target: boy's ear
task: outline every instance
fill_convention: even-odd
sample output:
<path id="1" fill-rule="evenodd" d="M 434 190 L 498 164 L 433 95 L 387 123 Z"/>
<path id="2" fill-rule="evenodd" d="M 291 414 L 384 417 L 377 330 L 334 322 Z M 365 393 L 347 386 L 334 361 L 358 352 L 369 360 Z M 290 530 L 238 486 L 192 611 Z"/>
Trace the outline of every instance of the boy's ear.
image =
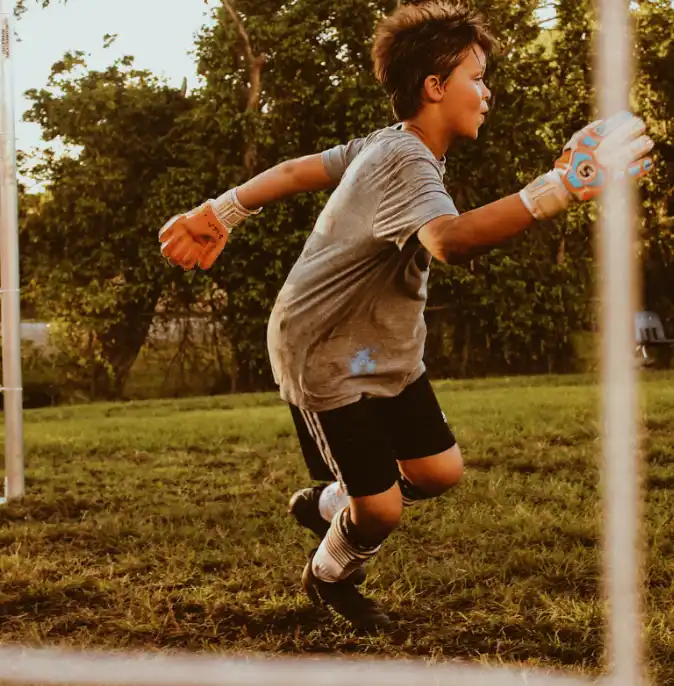
<path id="1" fill-rule="evenodd" d="M 437 75 L 428 75 L 424 82 L 424 92 L 427 99 L 431 102 L 439 102 L 442 100 L 444 93 L 444 84 Z"/>

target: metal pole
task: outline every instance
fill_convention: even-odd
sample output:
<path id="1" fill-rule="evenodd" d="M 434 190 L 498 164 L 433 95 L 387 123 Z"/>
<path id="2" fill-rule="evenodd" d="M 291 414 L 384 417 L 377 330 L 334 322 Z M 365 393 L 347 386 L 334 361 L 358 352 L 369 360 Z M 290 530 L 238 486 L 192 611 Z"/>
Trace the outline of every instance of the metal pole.
<path id="1" fill-rule="evenodd" d="M 19 280 L 18 218 L 13 79 L 11 62 L 13 42 L 13 0 L 0 0 L 0 176 L 0 258 L 2 337 L 2 378 L 4 397 L 5 439 L 6 499 L 20 498 L 24 493 L 22 390 Z"/>
<path id="2" fill-rule="evenodd" d="M 637 216 L 633 183 L 625 179 L 611 182 L 604 195 L 599 229 L 599 256 L 602 315 L 602 394 L 604 465 L 605 536 L 604 542 L 606 571 L 605 582 L 609 602 L 608 643 L 609 669 L 615 685 L 636 686 L 642 681 L 643 634 L 640 610 L 640 552 L 639 537 L 641 507 L 637 434 L 638 414 L 633 325 L 637 301 L 637 262 L 635 254 Z M 605 118 L 618 111 L 630 109 L 629 94 L 633 76 L 629 19 L 629 0 L 600 0 L 598 5 L 601 27 L 598 43 L 597 62 L 600 118 Z"/>

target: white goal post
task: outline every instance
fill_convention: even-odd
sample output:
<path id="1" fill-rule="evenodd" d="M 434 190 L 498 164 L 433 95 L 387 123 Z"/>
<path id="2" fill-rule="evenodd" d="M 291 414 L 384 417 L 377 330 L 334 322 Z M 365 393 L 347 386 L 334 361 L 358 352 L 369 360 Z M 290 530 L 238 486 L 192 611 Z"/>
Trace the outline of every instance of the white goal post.
<path id="1" fill-rule="evenodd" d="M 22 408 L 23 402 L 21 360 L 19 275 L 18 216 L 13 77 L 12 79 L 13 0 L 0 0 L 0 243 L 0 291 L 2 330 L 2 380 L 0 385 L 3 394 L 5 426 L 5 488 L 4 499 L 18 498 L 24 494 L 23 425 Z"/>
<path id="2" fill-rule="evenodd" d="M 108 653 L 0 646 L 0 681 L 5 683 L 188 686 L 340 686 L 366 683 L 370 686 L 513 686 L 521 684 L 574 686 L 596 682 L 619 686 L 642 686 L 644 677 L 642 658 L 643 645 L 640 600 L 640 528 L 641 498 L 638 474 L 636 371 L 633 361 L 633 320 L 637 302 L 635 241 L 637 216 L 631 180 L 613 181 L 604 196 L 598 234 L 599 275 L 602 316 L 602 347 L 603 491 L 606 515 L 604 533 L 605 590 L 610 610 L 608 617 L 608 650 L 606 675 L 594 680 L 570 674 L 548 673 L 533 669 L 493 668 L 455 663 L 428 665 L 415 661 L 259 657 L 247 659 L 187 654 Z M 3 100 L 0 111 L 2 193 L 0 197 L 2 272 L 3 377 L 7 439 L 8 496 L 15 497 L 23 494 L 23 478 L 18 273 L 14 131 L 10 65 L 12 1 L 0 0 L 3 40 L 0 74 Z M 628 20 L 629 0 L 598 0 L 601 24 L 597 46 L 599 114 L 602 118 L 628 106 L 631 78 L 631 40 Z"/>

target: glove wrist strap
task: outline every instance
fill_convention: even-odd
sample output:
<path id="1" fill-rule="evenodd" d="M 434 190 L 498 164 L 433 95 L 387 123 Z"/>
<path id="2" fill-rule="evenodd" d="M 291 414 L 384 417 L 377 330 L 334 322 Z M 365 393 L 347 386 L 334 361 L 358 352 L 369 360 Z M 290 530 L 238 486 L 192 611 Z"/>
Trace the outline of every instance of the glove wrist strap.
<path id="1" fill-rule="evenodd" d="M 261 212 L 262 208 L 255 210 L 249 210 L 242 205 L 239 200 L 236 192 L 236 188 L 229 190 L 211 202 L 214 213 L 218 220 L 231 232 L 231 230 L 249 216 L 257 214 Z"/>
<path id="2" fill-rule="evenodd" d="M 564 187 L 558 173 L 554 170 L 537 178 L 520 191 L 519 195 L 525 205 L 535 219 L 539 220 L 552 218 L 569 207 L 571 196 Z"/>

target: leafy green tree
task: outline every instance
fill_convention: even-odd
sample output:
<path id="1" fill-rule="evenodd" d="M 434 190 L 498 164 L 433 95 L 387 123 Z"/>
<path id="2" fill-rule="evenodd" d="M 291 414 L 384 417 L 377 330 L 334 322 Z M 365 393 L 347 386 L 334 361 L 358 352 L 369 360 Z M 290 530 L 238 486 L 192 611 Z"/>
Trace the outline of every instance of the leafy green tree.
<path id="1" fill-rule="evenodd" d="M 377 15 L 396 4 L 344 0 L 340 2 L 312 1 L 256 3 L 250 0 L 222 1 L 216 26 L 203 32 L 197 45 L 200 72 L 206 78 L 197 115 L 208 138 L 197 163 L 209 197 L 285 159 L 316 152 L 389 123 L 389 108 L 371 73 L 367 47 Z M 234 347 L 239 390 L 270 386 L 271 381 L 265 343 L 266 320 L 280 286 L 297 256 L 326 198 L 325 194 L 309 194 L 267 207 L 262 215 L 238 229 L 220 260 L 205 278 L 212 278 L 228 295 L 223 316 L 227 318 Z"/>
<path id="2" fill-rule="evenodd" d="M 47 151 L 31 173 L 45 180 L 47 193 L 38 209 L 22 217 L 22 268 L 28 294 L 37 302 L 49 307 L 49 317 L 63 320 L 87 339 L 95 362 L 93 373 L 98 395 L 119 397 L 130 369 L 145 338 L 161 294 L 183 276 L 170 269 L 158 258 L 157 217 L 148 211 L 155 197 L 180 180 L 179 164 L 168 181 L 163 177 L 167 168 L 184 158 L 183 146 L 187 145 L 184 121 L 194 104 L 179 90 L 165 86 L 149 73 L 133 69 L 131 58 L 124 58 L 103 72 L 87 71 L 82 52 L 68 54 L 53 67 L 46 88 L 27 92 L 33 103 L 25 118 L 42 126 L 44 140 L 58 140 L 70 148 L 72 154 L 60 155 Z M 187 181 L 182 200 L 191 200 Z"/>
<path id="3" fill-rule="evenodd" d="M 234 185 L 283 159 L 313 153 L 393 122 L 391 110 L 381 89 L 372 76 L 369 49 L 375 21 L 399 3 L 356 0 L 260 3 L 223 0 L 217 25 L 203 33 L 197 46 L 201 72 L 206 78 L 201 111 L 211 133 L 209 149 L 228 151 L 227 159 L 218 163 L 208 154 L 200 159 L 207 169 L 220 168 L 212 192 Z M 551 165 L 549 137 L 539 123 L 550 115 L 555 86 L 544 67 L 544 48 L 538 41 L 541 33 L 535 14 L 538 2 L 498 2 L 481 3 L 500 31 L 505 50 L 497 65 L 495 91 L 509 103 L 496 111 L 487 130 L 486 144 L 466 146 L 451 154 L 448 167 L 449 189 L 464 210 L 510 193 L 540 170 L 541 159 Z M 269 384 L 264 328 L 277 291 L 297 255 L 326 197 L 322 193 L 281 202 L 239 230 L 210 276 L 228 293 L 226 314 L 234 341 L 242 389 Z M 492 297 L 510 274 L 516 284 L 529 281 L 529 267 L 541 265 L 541 254 L 531 255 L 525 243 L 518 261 L 507 255 L 502 265 L 497 256 L 486 257 L 469 272 L 463 268 L 435 270 L 431 287 L 431 303 L 452 303 L 448 316 L 469 326 L 482 347 L 488 338 L 497 357 L 531 360 L 531 342 L 549 341 L 553 347 L 565 338 L 556 335 L 576 323 L 575 313 L 559 318 L 560 285 L 568 275 L 556 262 L 561 234 L 557 229 L 541 247 L 557 279 L 539 282 L 521 308 L 521 320 L 512 328 L 512 308 L 501 309 L 504 299 L 485 298 L 485 283 L 494 283 Z M 550 312 L 543 326 L 532 325 L 531 306 L 545 299 L 550 292 Z M 462 335 L 462 327 L 455 327 L 457 343 Z"/>
<path id="4" fill-rule="evenodd" d="M 674 298 L 671 287 L 674 271 L 674 133 L 670 122 L 674 121 L 674 6 L 666 0 L 640 1 L 635 11 L 635 25 L 640 69 L 634 90 L 642 114 L 648 123 L 650 132 L 656 144 L 655 152 L 656 164 L 642 194 L 644 219 L 642 233 L 641 253 L 644 267 L 644 305 L 658 312 L 668 326 L 670 334 L 674 332 Z"/>
<path id="5" fill-rule="evenodd" d="M 464 375 L 510 372 L 565 371 L 572 363 L 571 333 L 585 326 L 591 294 L 592 249 L 586 210 L 573 211 L 553 221 L 541 223 L 519 238 L 464 267 L 434 270 L 430 294 L 432 324 L 449 330 L 444 349 L 434 351 L 441 375 Z M 488 83 L 496 101 L 478 142 L 462 143 L 448 157 L 448 189 L 462 212 L 515 192 L 538 174 L 550 168 L 566 139 L 587 120 L 582 101 L 570 118 L 569 101 L 575 101 L 574 85 L 567 82 L 569 75 L 555 48 L 564 40 L 564 34 L 541 27 L 537 2 L 506 3 L 485 1 L 478 4 L 497 29 L 502 48 L 487 73 Z"/>
<path id="6" fill-rule="evenodd" d="M 47 139 L 58 137 L 80 150 L 76 158 L 45 156 L 40 171 L 49 182 L 49 193 L 24 222 L 24 242 L 41 250 L 24 251 L 25 270 L 37 294 L 66 316 L 94 330 L 102 370 L 108 369 L 110 393 L 118 393 L 147 331 L 150 313 L 174 303 L 198 303 L 223 323 L 233 348 L 235 389 L 252 390 L 271 386 L 265 341 L 266 322 L 274 299 L 328 195 L 308 194 L 275 204 L 237 230 L 213 270 L 186 275 L 165 265 L 159 257 L 155 231 L 169 218 L 287 158 L 318 152 L 393 122 L 389 104 L 371 72 L 370 43 L 376 20 L 399 4 L 396 0 L 271 0 L 219 0 L 216 25 L 202 30 L 195 47 L 203 86 L 187 96 L 123 61 L 102 72 L 77 73 L 85 67 L 81 54 L 70 55 L 54 69 L 47 89 L 34 92 L 30 119 L 42 124 Z M 592 317 L 593 267 L 592 209 L 582 206 L 464 267 L 433 267 L 430 290 L 428 359 L 433 373 L 458 375 L 526 371 L 563 371 L 572 367 L 571 333 L 588 326 Z M 512 193 L 550 166 L 569 136 L 593 117 L 592 32 L 596 25 L 590 0 L 556 0 L 557 23 L 553 30 L 540 26 L 539 0 L 481 0 L 477 3 L 497 29 L 502 48 L 488 75 L 497 102 L 478 142 L 463 142 L 449 153 L 447 187 L 462 212 Z M 671 137 L 666 124 L 672 116 L 672 9 L 666 0 L 637 3 L 641 72 L 635 98 L 656 131 L 663 160 L 646 191 L 645 257 L 648 298 L 662 307 L 671 302 L 666 287 L 671 261 Z"/>

